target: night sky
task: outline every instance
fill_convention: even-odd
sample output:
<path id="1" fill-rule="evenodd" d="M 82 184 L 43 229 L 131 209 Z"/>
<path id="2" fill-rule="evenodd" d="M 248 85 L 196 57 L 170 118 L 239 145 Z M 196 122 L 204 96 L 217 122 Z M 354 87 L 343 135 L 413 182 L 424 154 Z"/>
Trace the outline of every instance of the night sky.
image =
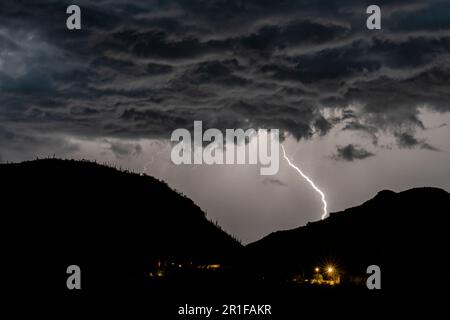
<path id="1" fill-rule="evenodd" d="M 54 155 L 64 158 L 85 158 L 113 164 L 157 177 L 191 198 L 227 231 L 247 243 L 276 230 L 293 228 L 319 219 L 322 206 L 317 193 L 283 161 L 276 176 L 261 176 L 255 165 L 176 166 L 171 163 L 169 139 L 174 128 L 192 128 L 194 120 L 202 120 L 205 128 L 276 128 L 283 133 L 283 144 L 294 162 L 325 192 L 330 212 L 361 204 L 383 189 L 399 191 L 416 186 L 436 186 L 450 191 L 450 1 L 444 1 L 296 1 L 251 0 L 243 1 L 194 0 L 178 1 L 4 1 L 0 1 L 0 162 L 19 161 Z M 66 27 L 66 9 L 69 4 L 78 4 L 82 11 L 82 29 L 70 31 Z M 382 11 L 382 30 L 368 30 L 366 9 L 369 4 L 378 4 Z"/>

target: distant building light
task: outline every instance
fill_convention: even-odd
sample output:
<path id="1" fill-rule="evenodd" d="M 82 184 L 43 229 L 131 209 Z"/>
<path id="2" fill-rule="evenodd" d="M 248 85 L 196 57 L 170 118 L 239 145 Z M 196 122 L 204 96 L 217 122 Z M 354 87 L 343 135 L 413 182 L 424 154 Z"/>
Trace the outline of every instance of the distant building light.
<path id="1" fill-rule="evenodd" d="M 207 269 L 211 270 L 212 269 L 218 269 L 220 268 L 220 264 L 211 264 L 207 266 Z"/>

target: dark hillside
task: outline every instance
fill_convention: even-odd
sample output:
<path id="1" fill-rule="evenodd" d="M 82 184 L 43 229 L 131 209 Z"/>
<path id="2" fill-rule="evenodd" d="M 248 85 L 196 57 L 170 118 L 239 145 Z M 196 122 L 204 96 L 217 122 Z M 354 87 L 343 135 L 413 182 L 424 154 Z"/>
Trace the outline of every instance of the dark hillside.
<path id="1" fill-rule="evenodd" d="M 437 293 L 444 283 L 449 284 L 450 280 L 445 261 L 448 254 L 449 225 L 450 219 L 450 194 L 443 190 L 435 188 L 415 188 L 403 192 L 381 191 L 372 199 L 357 207 L 347 209 L 341 212 L 332 213 L 329 218 L 292 230 L 275 232 L 256 242 L 246 246 L 246 252 L 252 264 L 265 266 L 270 273 L 286 278 L 297 274 L 310 276 L 316 266 L 322 266 L 328 263 L 335 265 L 341 273 L 343 283 L 348 283 L 359 277 L 365 279 L 367 266 L 375 264 L 380 266 L 383 276 L 383 289 L 401 294 L 410 290 L 425 295 L 432 292 Z"/>
<path id="2" fill-rule="evenodd" d="M 131 287 L 140 282 L 151 266 L 160 261 L 179 264 L 221 263 L 241 245 L 207 219 L 204 212 L 189 199 L 170 189 L 166 184 L 151 177 L 125 172 L 90 162 L 52 159 L 47 159 L 15 164 L 0 164 L 0 175 L 1 223 L 7 249 L 15 258 L 8 261 L 12 270 L 16 271 L 25 268 L 50 273 L 45 285 L 52 284 L 51 279 L 57 279 L 60 285 L 65 286 L 65 281 L 59 281 L 58 275 L 65 279 L 66 267 L 71 264 L 79 264 L 89 281 L 91 290 L 97 288 L 107 289 L 110 282 L 114 288 Z M 20 273 L 17 280 L 22 279 Z"/>

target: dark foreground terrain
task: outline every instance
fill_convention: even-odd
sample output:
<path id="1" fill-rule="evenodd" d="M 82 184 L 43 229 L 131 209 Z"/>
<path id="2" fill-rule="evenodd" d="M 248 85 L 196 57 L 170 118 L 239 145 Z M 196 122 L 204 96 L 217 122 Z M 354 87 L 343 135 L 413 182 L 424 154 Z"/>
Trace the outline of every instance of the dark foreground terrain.
<path id="1" fill-rule="evenodd" d="M 20 307 L 15 309 L 17 313 L 42 311 L 59 314 L 96 312 L 101 315 L 125 310 L 128 314 L 140 311 L 143 318 L 205 319 L 204 315 L 178 316 L 179 308 L 185 306 L 212 306 L 215 311 L 209 318 L 286 319 L 314 316 L 321 319 L 330 316 L 385 316 L 388 312 L 411 313 L 417 308 L 436 310 L 450 283 L 447 261 L 450 194 L 437 188 L 418 188 L 399 193 L 384 191 L 360 206 L 331 214 L 329 218 L 292 230 L 276 232 L 254 243 L 244 247 L 209 220 L 193 202 L 154 178 L 121 171 L 89 162 L 47 159 L 17 164 L 0 164 L 0 194 L 1 206 L 3 290 L 11 301 L 20 301 Z M 271 304 L 272 315 L 221 315 L 225 304 Z M 81 290 L 68 290 L 66 284 L 68 265 L 78 265 L 82 270 Z M 381 290 L 370 290 L 366 288 L 367 268 L 372 264 L 381 268 Z"/>

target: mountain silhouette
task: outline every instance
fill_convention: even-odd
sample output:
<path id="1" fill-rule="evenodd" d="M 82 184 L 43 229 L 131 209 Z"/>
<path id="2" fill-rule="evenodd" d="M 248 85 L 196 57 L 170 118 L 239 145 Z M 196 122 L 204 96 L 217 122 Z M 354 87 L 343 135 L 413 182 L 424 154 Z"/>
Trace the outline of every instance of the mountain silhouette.
<path id="1" fill-rule="evenodd" d="M 450 284 L 445 258 L 448 251 L 448 228 L 450 220 L 450 194 L 443 190 L 435 188 L 416 188 L 397 193 L 389 190 L 381 191 L 372 199 L 359 206 L 347 209 L 341 212 L 331 213 L 328 218 L 291 230 L 274 232 L 260 240 L 250 244 L 245 247 L 247 261 L 256 265 L 264 266 L 266 274 L 285 279 L 294 275 L 301 275 L 306 278 L 311 277 L 316 266 L 333 265 L 340 271 L 342 282 L 347 284 L 359 280 L 364 287 L 367 276 L 366 268 L 371 265 L 378 265 L 382 272 L 382 287 L 384 291 L 396 295 L 402 295 L 406 293 L 418 292 L 423 296 L 437 294 L 444 284 Z"/>
<path id="2" fill-rule="evenodd" d="M 73 264 L 81 266 L 86 285 L 84 289 L 90 291 L 139 287 L 151 266 L 156 263 L 185 264 L 223 263 L 228 255 L 241 247 L 240 243 L 224 232 L 207 218 L 204 212 L 189 199 L 172 190 L 164 183 L 149 176 L 142 176 L 86 161 L 45 159 L 15 164 L 0 164 L 3 237 L 5 236 L 7 249 L 14 258 L 8 259 L 10 271 L 17 276 L 16 282 L 24 278 L 20 268 L 29 268 L 45 275 L 45 288 L 54 285 L 60 289 L 66 289 L 66 267 Z"/>
<path id="3" fill-rule="evenodd" d="M 450 283 L 447 266 L 450 193 L 436 188 L 417 188 L 398 193 L 387 190 L 379 192 L 375 197 L 359 206 L 332 214 L 327 218 L 295 229 L 275 232 L 245 247 L 209 220 L 203 211 L 189 199 L 168 187 L 165 183 L 153 178 L 86 161 L 45 159 L 13 164 L 0 164 L 1 219 L 3 286 L 23 299 L 23 294 L 32 292 L 34 301 L 48 301 L 48 294 L 55 300 L 72 306 L 74 298 L 111 302 L 110 298 L 137 301 L 136 294 L 146 299 L 140 306 L 163 318 L 176 318 L 178 306 L 188 303 L 209 304 L 219 307 L 224 304 L 270 303 L 279 319 L 286 319 L 296 315 L 305 317 L 309 313 L 316 315 L 326 302 L 330 316 L 343 306 L 367 308 L 377 307 L 381 315 L 387 308 L 398 307 L 400 300 L 406 301 L 405 306 L 411 305 L 411 297 L 429 298 L 439 295 Z M 66 286 L 66 267 L 77 264 L 82 270 L 82 290 L 68 290 Z M 366 287 L 367 267 L 372 265 L 380 266 L 382 290 L 370 290 Z M 314 277 L 330 265 L 340 280 L 332 285 L 313 284 Z"/>

